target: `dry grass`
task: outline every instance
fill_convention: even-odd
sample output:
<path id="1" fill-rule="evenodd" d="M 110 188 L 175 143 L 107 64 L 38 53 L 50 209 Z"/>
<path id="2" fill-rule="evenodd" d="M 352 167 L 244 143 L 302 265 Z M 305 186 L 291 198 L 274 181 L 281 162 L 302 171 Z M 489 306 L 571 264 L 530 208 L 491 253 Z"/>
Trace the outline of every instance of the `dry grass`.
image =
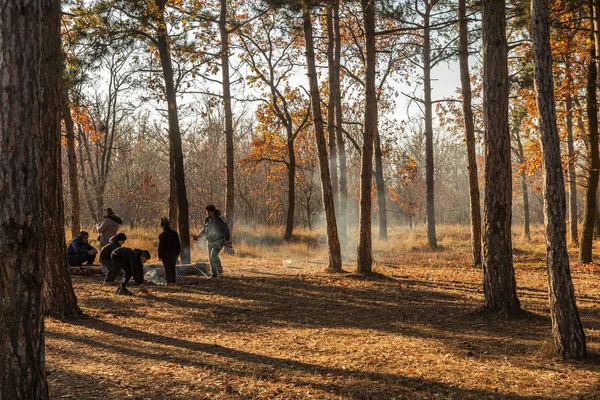
<path id="1" fill-rule="evenodd" d="M 590 359 L 562 364 L 548 355 L 550 323 L 548 315 L 543 238 L 538 227 L 530 244 L 515 237 L 515 262 L 520 298 L 530 317 L 517 320 L 498 319 L 475 312 L 482 302 L 481 271 L 469 265 L 468 229 L 461 227 L 439 227 L 441 250 L 431 251 L 424 245 L 424 231 L 392 230 L 389 243 L 375 242 L 376 275 L 366 278 L 350 273 L 324 274 L 322 264 L 327 258 L 323 238 L 316 233 L 299 232 L 296 242 L 283 244 L 276 229 L 238 231 L 237 255 L 223 257 L 226 276 L 221 279 L 186 278 L 177 288 L 153 287 L 151 297 L 118 298 L 95 278 L 75 277 L 75 287 L 86 317 L 73 321 L 47 320 L 47 365 L 52 398 L 105 399 L 487 399 L 600 399 L 599 371 L 600 326 L 598 266 L 572 265 L 580 312 L 586 329 Z M 132 234 L 131 238 L 152 245 L 155 234 Z M 344 269 L 353 271 L 354 263 L 350 255 Z M 201 246 L 193 255 L 198 259 L 204 257 Z M 291 265 L 284 267 L 281 259 L 292 259 Z"/>

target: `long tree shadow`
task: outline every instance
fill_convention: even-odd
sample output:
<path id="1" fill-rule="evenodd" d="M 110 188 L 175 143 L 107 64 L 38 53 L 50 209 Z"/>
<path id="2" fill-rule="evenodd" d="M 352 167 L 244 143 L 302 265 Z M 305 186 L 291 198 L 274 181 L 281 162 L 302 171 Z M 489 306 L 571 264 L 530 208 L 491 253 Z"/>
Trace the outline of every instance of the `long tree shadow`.
<path id="1" fill-rule="evenodd" d="M 283 325 L 302 328 L 343 328 L 372 330 L 412 337 L 441 340 L 449 351 L 453 351 L 462 356 L 476 356 L 485 352 L 487 357 L 501 357 L 536 353 L 550 337 L 551 324 L 547 315 L 530 314 L 530 317 L 516 321 L 506 320 L 472 312 L 480 305 L 477 299 L 465 292 L 453 290 L 460 282 L 440 284 L 435 291 L 431 282 L 414 280 L 406 281 L 386 277 L 364 278 L 351 275 L 343 275 L 316 279 L 282 276 L 230 278 L 222 280 L 189 280 L 193 285 L 182 286 L 179 290 L 167 290 L 168 296 L 152 296 L 148 302 L 159 302 L 184 309 L 191 320 L 216 331 L 247 333 L 260 329 L 267 330 Z M 86 299 L 87 305 L 117 308 L 121 305 L 110 305 L 111 299 Z M 585 315 L 587 326 L 598 326 L 598 313 L 592 310 Z M 527 359 L 514 361 L 527 368 L 539 368 L 527 365 Z M 347 286 L 345 280 L 359 281 L 360 285 Z M 471 292 L 475 285 L 463 284 L 464 288 Z"/>
<path id="2" fill-rule="evenodd" d="M 306 387 L 326 392 L 338 396 L 345 395 L 355 399 L 419 398 L 421 393 L 428 398 L 432 392 L 443 398 L 470 399 L 523 399 L 540 400 L 549 398 L 541 396 L 522 396 L 514 394 L 491 391 L 466 389 L 444 383 L 432 381 L 421 378 L 388 373 L 381 373 L 325 366 L 289 359 L 261 355 L 217 345 L 197 342 L 155 334 L 114 324 L 93 318 L 78 321 L 73 324 L 120 336 L 128 340 L 134 338 L 144 342 L 149 346 L 156 344 L 176 347 L 186 351 L 168 355 L 146 351 L 146 346 L 125 347 L 114 343 L 104 343 L 82 335 L 73 336 L 63 333 L 47 332 L 48 337 L 80 343 L 99 350 L 147 359 L 166 360 L 186 366 L 191 366 L 218 372 L 233 376 L 251 376 L 258 379 L 269 380 L 279 383 L 287 381 L 295 386 Z M 315 376 L 331 376 L 335 378 L 334 383 L 319 383 L 309 378 Z"/>

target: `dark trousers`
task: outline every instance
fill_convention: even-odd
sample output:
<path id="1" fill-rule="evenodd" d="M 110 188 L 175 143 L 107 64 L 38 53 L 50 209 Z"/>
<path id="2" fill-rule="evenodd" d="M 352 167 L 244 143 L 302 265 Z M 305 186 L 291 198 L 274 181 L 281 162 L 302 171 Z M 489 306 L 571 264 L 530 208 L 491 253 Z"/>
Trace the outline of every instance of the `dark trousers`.
<path id="1" fill-rule="evenodd" d="M 221 261 L 219 257 L 219 254 L 223 247 L 222 245 L 222 241 L 218 241 L 214 242 L 209 242 L 208 246 L 209 260 L 211 268 L 212 274 L 216 275 L 223 272 Z"/>
<path id="2" fill-rule="evenodd" d="M 176 267 L 178 255 L 176 254 L 162 254 L 162 262 L 165 270 L 165 274 L 167 283 L 176 283 Z"/>
<path id="3" fill-rule="evenodd" d="M 92 255 L 86 254 L 78 254 L 73 256 L 69 256 L 68 259 L 69 265 L 74 266 L 80 266 L 86 263 L 89 265 L 93 264 L 96 257 L 96 254 Z"/>
<path id="4" fill-rule="evenodd" d="M 114 282 L 115 279 L 118 274 L 121 270 L 122 269 L 110 260 L 102 260 L 102 265 L 108 270 L 107 274 L 105 278 L 105 282 Z"/>
<path id="5" fill-rule="evenodd" d="M 126 287 L 126 286 L 132 277 L 139 275 L 138 273 L 134 275 L 134 271 L 132 269 L 129 264 L 120 258 L 113 258 L 112 260 L 116 268 L 122 269 L 124 272 L 123 278 L 121 284 L 122 287 Z M 144 282 L 142 277 L 141 281 L 136 280 L 136 283 L 141 284 L 145 283 Z M 143 273 L 140 275 L 143 277 Z"/>

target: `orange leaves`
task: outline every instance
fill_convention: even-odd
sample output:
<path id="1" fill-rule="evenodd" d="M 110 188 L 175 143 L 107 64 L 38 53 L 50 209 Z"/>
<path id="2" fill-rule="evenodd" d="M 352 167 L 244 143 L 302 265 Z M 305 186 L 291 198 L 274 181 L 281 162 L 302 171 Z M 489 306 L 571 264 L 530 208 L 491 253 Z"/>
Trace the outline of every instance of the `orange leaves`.
<path id="1" fill-rule="evenodd" d="M 103 134 L 105 133 L 97 131 L 93 120 L 90 114 L 89 107 L 85 106 L 81 106 L 71 105 L 71 112 L 74 123 L 79 126 L 84 134 L 89 135 L 91 141 L 94 142 L 105 135 Z"/>

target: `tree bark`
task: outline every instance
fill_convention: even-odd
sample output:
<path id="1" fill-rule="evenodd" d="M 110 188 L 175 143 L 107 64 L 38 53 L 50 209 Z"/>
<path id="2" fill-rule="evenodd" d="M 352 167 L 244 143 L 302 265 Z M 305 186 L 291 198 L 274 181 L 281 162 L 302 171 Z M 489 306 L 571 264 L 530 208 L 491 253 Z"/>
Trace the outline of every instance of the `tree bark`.
<path id="1" fill-rule="evenodd" d="M 550 44 L 550 24 L 548 16 L 548 5 L 546 0 L 532 0 L 532 29 L 534 45 L 534 69 L 536 98 L 540 124 L 543 160 L 544 196 L 544 219 L 546 231 L 547 261 L 549 288 L 549 297 L 552 326 L 552 335 L 556 353 L 559 357 L 570 359 L 584 357 L 586 350 L 586 341 L 576 304 L 574 290 L 571 278 L 566 239 L 566 225 L 565 221 L 566 199 L 555 107 L 552 67 L 552 56 Z"/>
<path id="2" fill-rule="evenodd" d="M 225 114 L 226 157 L 226 173 L 227 177 L 226 190 L 226 214 L 227 222 L 231 231 L 231 236 L 233 239 L 233 231 L 235 219 L 235 198 L 234 175 L 235 171 L 234 164 L 234 142 L 233 119 L 230 78 L 229 61 L 229 32 L 227 28 L 227 0 L 220 0 L 220 5 L 221 9 L 219 23 L 221 42 L 222 86 L 223 84 L 223 99 Z M 225 252 L 231 252 L 231 247 L 226 247 Z"/>
<path id="3" fill-rule="evenodd" d="M 169 222 L 171 227 L 178 227 L 178 210 L 177 187 L 175 171 L 175 159 L 173 153 L 173 146 L 169 145 L 169 201 Z"/>
<path id="4" fill-rule="evenodd" d="M 62 117 L 65 125 L 67 149 L 67 157 L 69 168 L 69 184 L 71 203 L 71 220 L 70 222 L 71 236 L 74 237 L 81 231 L 80 212 L 81 207 L 79 195 L 79 185 L 77 173 L 77 161 L 75 149 L 75 139 L 74 124 L 69 105 L 70 104 L 68 94 L 65 88 L 63 88 L 63 92 Z"/>
<path id="5" fill-rule="evenodd" d="M 459 0 L 458 6 L 459 18 L 459 60 L 463 102 L 463 113 L 465 128 L 465 140 L 467 152 L 467 167 L 469 179 L 470 212 L 471 230 L 471 239 L 473 262 L 475 266 L 482 266 L 481 253 L 481 221 L 480 198 L 476 157 L 476 150 L 474 120 L 472 108 L 472 94 L 469 69 L 468 56 L 468 25 L 466 13 L 466 0 Z"/>
<path id="6" fill-rule="evenodd" d="M 45 314 L 60 318 L 79 315 L 81 311 L 78 307 L 68 268 L 67 253 L 65 241 L 64 218 L 61 148 L 61 114 L 63 107 L 63 93 L 61 89 L 61 78 L 63 73 L 61 39 L 60 35 L 61 17 L 60 3 L 48 1 L 43 20 L 43 62 L 44 96 L 43 100 L 44 126 L 43 144 L 44 148 L 44 180 L 43 184 L 44 230 L 46 238 L 45 269 L 44 285 L 42 291 Z"/>
<path id="7" fill-rule="evenodd" d="M 169 132 L 170 144 L 173 150 L 172 155 L 174 159 L 174 167 L 178 209 L 178 221 L 179 233 L 181 244 L 181 263 L 190 263 L 190 239 L 188 202 L 185 181 L 185 174 L 181 135 L 178 116 L 178 111 L 172 63 L 166 28 L 166 24 L 161 13 L 161 17 L 158 25 L 157 42 L 162 68 L 168 107 Z M 158 0 L 157 4 L 162 11 L 164 8 L 164 0 Z"/>
<path id="8" fill-rule="evenodd" d="M 593 233 L 595 224 L 596 196 L 598 185 L 600 162 L 598 147 L 598 108 L 596 90 L 596 86 L 597 72 L 595 59 L 596 53 L 595 46 L 593 46 L 591 60 L 588 68 L 587 85 L 587 104 L 588 126 L 588 139 L 586 145 L 588 153 L 588 159 L 589 165 L 586 190 L 584 196 L 584 206 L 582 232 L 581 236 L 579 258 L 582 263 L 591 263 L 593 259 L 592 255 L 593 245 Z"/>
<path id="9" fill-rule="evenodd" d="M 364 135 L 361 159 L 360 201 L 359 218 L 359 236 L 357 266 L 357 272 L 364 274 L 372 272 L 372 247 L 371 214 L 372 198 L 371 191 L 372 183 L 373 145 L 377 127 L 377 98 L 375 78 L 376 70 L 375 4 L 369 0 L 360 0 L 363 14 L 365 35 L 366 62 L 365 83 L 365 108 Z"/>
<path id="10" fill-rule="evenodd" d="M 329 257 L 329 270 L 334 271 L 341 271 L 342 267 L 341 250 L 338 236 L 332 188 L 328 162 L 327 148 L 320 105 L 320 95 L 315 60 L 311 15 L 310 10 L 306 9 L 303 12 L 303 27 L 305 39 L 307 67 L 307 73 L 309 81 L 314 125 L 318 154 L 323 200 L 326 220 Z"/>
<path id="11" fill-rule="evenodd" d="M 292 241 L 294 224 L 295 206 L 295 191 L 296 163 L 294 147 L 294 139 L 292 131 L 292 126 L 286 126 L 287 138 L 287 146 L 289 162 L 287 166 L 288 172 L 288 207 L 286 219 L 286 227 L 284 235 L 284 241 Z"/>
<path id="12" fill-rule="evenodd" d="M 58 1 L 38 2 L 17 0 L 4 3 L 0 10 L 0 102 L 0 149 L 0 175 L 2 179 L 2 189 L 0 193 L 0 305 L 0 394 L 0 400 L 27 399 L 49 399 L 45 373 L 45 363 L 43 309 L 41 294 L 44 278 L 45 260 L 45 248 L 43 192 L 44 184 L 44 137 L 47 133 L 46 124 L 56 125 L 57 121 L 44 120 L 49 114 L 43 107 L 48 105 L 41 96 L 45 93 L 43 72 L 43 15 L 60 10 Z M 60 60 L 62 54 L 58 53 L 54 56 Z"/>
<path id="13" fill-rule="evenodd" d="M 511 223 L 512 180 L 508 107 L 509 99 L 507 57 L 507 44 L 505 30 L 505 0 L 490 0 L 482 3 L 484 70 L 484 99 L 485 165 L 484 232 L 483 241 L 484 309 L 506 315 L 514 314 L 520 312 L 520 304 L 517 297 L 514 271 L 512 259 Z"/>
<path id="14" fill-rule="evenodd" d="M 522 194 L 523 198 L 523 213 L 524 219 L 523 230 L 524 236 L 528 242 L 531 240 L 530 227 L 530 214 L 529 197 L 526 172 L 522 171 L 520 174 Z M 517 131 L 516 135 L 517 146 L 519 161 L 522 165 L 525 161 L 525 157 L 521 139 L 519 134 Z"/>
<path id="15" fill-rule="evenodd" d="M 334 203 L 336 207 L 339 205 L 338 196 L 338 179 L 337 156 L 336 142 L 335 119 L 336 98 L 335 75 L 335 39 L 333 15 L 333 1 L 330 0 L 327 6 L 326 15 L 327 35 L 328 39 L 327 44 L 328 75 L 329 91 L 329 97 L 327 107 L 327 124 L 329 151 L 329 164 Z"/>
<path id="16" fill-rule="evenodd" d="M 387 209 L 384 177 L 383 172 L 383 165 L 381 144 L 381 140 L 378 127 L 375 130 L 374 144 L 375 158 L 375 174 L 374 174 L 376 182 L 377 194 L 379 213 L 379 238 L 384 241 L 388 239 L 387 224 Z"/>
<path id="17" fill-rule="evenodd" d="M 433 139 L 433 125 L 431 89 L 431 49 L 430 36 L 431 32 L 430 23 L 430 19 L 431 5 L 426 4 L 426 9 L 423 15 L 424 20 L 423 25 L 423 59 L 424 81 L 424 106 L 425 110 L 426 166 L 426 201 L 427 223 L 427 234 L 429 247 L 437 248 L 435 216 L 434 181 Z"/>
<path id="18" fill-rule="evenodd" d="M 569 217 L 570 239 L 572 244 L 579 244 L 578 233 L 578 222 L 576 174 L 574 160 L 574 145 L 573 130 L 572 99 L 569 93 L 566 99 L 566 117 L 567 133 L 568 155 L 569 197 Z M 568 77 L 570 91 L 571 80 Z M 569 70 L 568 65 L 566 70 Z"/>
<path id="19" fill-rule="evenodd" d="M 347 176 L 346 155 L 343 128 L 343 115 L 340 80 L 341 62 L 341 38 L 340 33 L 339 0 L 334 0 L 333 11 L 335 38 L 335 50 L 334 54 L 335 58 L 334 84 L 335 92 L 335 114 L 336 136 L 338 156 L 339 174 L 339 208 L 338 217 L 339 237 L 342 244 L 346 247 L 348 243 L 347 236 L 347 228 L 348 224 L 347 217 L 347 209 L 348 189 Z"/>

